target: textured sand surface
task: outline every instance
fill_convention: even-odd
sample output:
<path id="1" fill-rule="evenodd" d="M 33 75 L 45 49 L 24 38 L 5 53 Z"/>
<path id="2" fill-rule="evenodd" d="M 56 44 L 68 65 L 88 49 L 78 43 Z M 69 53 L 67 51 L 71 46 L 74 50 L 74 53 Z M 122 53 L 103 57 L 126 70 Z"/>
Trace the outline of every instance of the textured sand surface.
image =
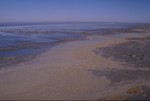
<path id="1" fill-rule="evenodd" d="M 149 84 L 150 81 L 141 82 L 141 80 L 137 80 L 133 82 L 131 81 L 124 82 L 120 82 L 115 85 L 112 84 L 110 79 L 109 79 L 104 76 L 97 77 L 92 74 L 89 70 L 104 70 L 108 68 L 115 69 L 123 69 L 122 65 L 115 61 L 107 59 L 101 56 L 94 53 L 93 50 L 99 47 L 105 47 L 114 44 L 128 41 L 123 38 L 134 36 L 138 34 L 132 35 L 123 35 L 111 37 L 104 36 L 98 37 L 91 37 L 87 40 L 70 42 L 56 46 L 47 52 L 44 53 L 39 57 L 31 61 L 12 67 L 9 69 L 4 69 L 0 71 L 0 99 L 23 100 L 33 100 L 37 99 L 42 100 L 70 100 L 74 99 L 75 100 L 94 100 L 113 95 L 123 94 L 129 87 L 140 84 Z M 144 35 L 139 35 L 139 37 L 143 36 Z"/>

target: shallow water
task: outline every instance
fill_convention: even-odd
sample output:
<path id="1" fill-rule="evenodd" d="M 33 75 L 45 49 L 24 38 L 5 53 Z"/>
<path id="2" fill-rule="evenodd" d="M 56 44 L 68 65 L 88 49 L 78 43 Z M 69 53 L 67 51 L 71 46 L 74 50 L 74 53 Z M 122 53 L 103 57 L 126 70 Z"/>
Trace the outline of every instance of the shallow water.
<path id="1" fill-rule="evenodd" d="M 6 24 L 0 24 L 0 57 L 3 56 L 7 57 L 11 56 L 30 55 L 36 53 L 41 52 L 41 49 L 45 49 L 51 46 L 53 46 L 54 43 L 58 43 L 62 42 L 62 39 L 68 39 L 72 40 L 72 38 L 75 39 L 79 39 L 83 38 L 83 37 L 82 33 L 87 32 L 93 33 L 97 30 L 99 34 L 100 32 L 101 34 L 100 29 L 120 28 L 127 28 L 132 26 L 136 24 L 132 24 L 114 23 L 53 23 L 31 24 L 22 23 L 18 24 L 8 23 Z"/>

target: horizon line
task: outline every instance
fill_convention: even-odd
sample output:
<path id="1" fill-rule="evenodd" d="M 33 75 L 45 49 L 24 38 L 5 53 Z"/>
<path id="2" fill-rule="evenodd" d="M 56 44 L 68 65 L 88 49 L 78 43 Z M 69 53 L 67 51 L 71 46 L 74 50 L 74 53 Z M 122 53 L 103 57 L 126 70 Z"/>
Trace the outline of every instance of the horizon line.
<path id="1" fill-rule="evenodd" d="M 17 24 L 18 23 L 19 24 L 24 23 L 28 24 L 33 23 L 37 24 L 46 23 L 141 23 L 145 24 L 143 23 L 148 24 L 146 23 L 150 24 L 150 22 L 130 22 L 116 21 L 17 21 L 11 22 L 13 21 L 7 21 L 9 22 L 3 21 L 5 22 L 0 22 L 0 24 L 4 24 L 11 23 L 9 24 L 13 23 L 11 24 L 16 23 Z"/>

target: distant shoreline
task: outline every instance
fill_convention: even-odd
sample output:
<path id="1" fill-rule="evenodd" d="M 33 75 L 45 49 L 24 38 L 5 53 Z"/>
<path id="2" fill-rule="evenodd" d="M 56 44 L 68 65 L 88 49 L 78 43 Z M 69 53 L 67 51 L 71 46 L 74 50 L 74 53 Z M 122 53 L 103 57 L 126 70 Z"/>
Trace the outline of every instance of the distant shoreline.
<path id="1" fill-rule="evenodd" d="M 40 22 L 36 21 L 38 22 L 0 22 L 0 27 L 3 26 L 19 26 L 32 25 L 40 25 L 44 24 L 42 25 L 49 24 L 56 24 L 67 23 L 65 24 L 69 23 L 67 24 L 71 23 L 75 23 L 73 24 L 77 23 L 75 24 L 82 23 L 114 23 L 127 24 L 150 24 L 150 23 L 135 22 L 98 22 L 94 21 L 96 22 L 92 21 L 94 22 L 79 21 L 48 21 Z"/>

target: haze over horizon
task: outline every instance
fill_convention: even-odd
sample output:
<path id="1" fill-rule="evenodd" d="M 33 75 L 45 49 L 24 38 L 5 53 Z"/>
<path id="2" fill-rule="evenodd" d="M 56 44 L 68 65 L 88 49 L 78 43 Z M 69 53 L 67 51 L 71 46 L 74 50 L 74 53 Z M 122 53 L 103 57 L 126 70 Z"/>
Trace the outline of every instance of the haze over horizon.
<path id="1" fill-rule="evenodd" d="M 0 0 L 0 22 L 37 22 L 58 21 L 69 21 L 90 22 L 133 22 L 146 23 L 150 23 L 150 12 L 149 14 L 150 8 L 150 0 Z"/>

